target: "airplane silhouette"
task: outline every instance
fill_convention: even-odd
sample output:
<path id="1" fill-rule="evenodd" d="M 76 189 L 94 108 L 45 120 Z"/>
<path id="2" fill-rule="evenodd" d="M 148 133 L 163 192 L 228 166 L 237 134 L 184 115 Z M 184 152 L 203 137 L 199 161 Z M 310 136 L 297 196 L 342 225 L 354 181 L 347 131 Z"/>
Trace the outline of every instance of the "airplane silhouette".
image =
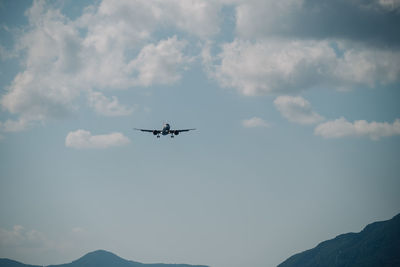
<path id="1" fill-rule="evenodd" d="M 160 136 L 160 134 L 164 136 L 170 134 L 173 139 L 175 135 L 179 135 L 179 133 L 183 132 L 187 132 L 192 130 L 196 130 L 194 128 L 192 129 L 184 129 L 174 130 L 170 128 L 170 124 L 166 123 L 165 123 L 162 128 L 161 130 L 153 129 L 155 130 L 146 129 L 142 129 L 134 128 L 134 130 L 138 130 L 144 132 L 150 132 L 157 136 L 158 139 Z"/>

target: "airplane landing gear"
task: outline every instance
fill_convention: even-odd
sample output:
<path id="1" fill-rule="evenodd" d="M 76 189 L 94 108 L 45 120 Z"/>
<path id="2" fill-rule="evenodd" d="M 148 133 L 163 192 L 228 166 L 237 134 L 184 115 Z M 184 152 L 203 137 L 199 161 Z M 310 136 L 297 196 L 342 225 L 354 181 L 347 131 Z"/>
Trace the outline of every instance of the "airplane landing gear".
<path id="1" fill-rule="evenodd" d="M 159 134 L 158 136 L 157 134 L 157 138 L 160 138 Z"/>

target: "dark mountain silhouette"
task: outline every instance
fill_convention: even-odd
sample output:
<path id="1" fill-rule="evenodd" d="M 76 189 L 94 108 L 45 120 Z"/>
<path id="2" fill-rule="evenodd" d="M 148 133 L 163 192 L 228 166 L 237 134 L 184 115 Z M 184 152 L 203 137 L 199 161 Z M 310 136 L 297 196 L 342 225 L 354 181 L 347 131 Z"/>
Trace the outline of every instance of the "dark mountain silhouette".
<path id="1" fill-rule="evenodd" d="M 29 265 L 18 262 L 13 260 L 7 259 L 0 259 L 0 267 L 40 267 L 42 266 Z"/>
<path id="2" fill-rule="evenodd" d="M 295 255 L 289 258 L 277 267 L 340 267 L 356 267 L 360 266 L 365 267 L 391 267 L 400 266 L 400 213 L 390 220 L 372 223 L 368 225 L 359 233 L 351 233 L 340 235 L 331 240 L 325 241 L 319 244 L 314 248 Z"/>
<path id="3" fill-rule="evenodd" d="M 199 265 L 175 264 L 163 264 L 159 263 L 153 264 L 145 264 L 133 261 L 129 261 L 119 257 L 113 253 L 102 250 L 99 250 L 89 253 L 82 257 L 70 263 L 58 265 L 51 265 L 47 267 L 207 267 L 209 266 Z M 40 267 L 42 266 L 28 265 L 21 263 L 8 259 L 0 259 L 0 267 Z"/>

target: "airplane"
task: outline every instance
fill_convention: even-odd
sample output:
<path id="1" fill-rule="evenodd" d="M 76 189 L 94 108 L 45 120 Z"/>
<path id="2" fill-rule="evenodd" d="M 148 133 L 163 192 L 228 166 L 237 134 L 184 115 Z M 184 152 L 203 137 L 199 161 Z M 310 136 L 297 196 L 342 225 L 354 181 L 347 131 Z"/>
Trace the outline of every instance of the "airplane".
<path id="1" fill-rule="evenodd" d="M 144 132 L 150 132 L 157 136 L 157 138 L 160 138 L 160 134 L 164 136 L 170 134 L 171 134 L 171 138 L 174 138 L 174 135 L 179 135 L 180 132 L 185 132 L 193 130 L 195 130 L 194 128 L 192 129 L 187 129 L 173 130 L 170 128 L 170 124 L 166 123 L 165 123 L 162 128 L 161 130 L 156 130 L 142 129 L 134 128 L 134 130 L 138 130 Z"/>

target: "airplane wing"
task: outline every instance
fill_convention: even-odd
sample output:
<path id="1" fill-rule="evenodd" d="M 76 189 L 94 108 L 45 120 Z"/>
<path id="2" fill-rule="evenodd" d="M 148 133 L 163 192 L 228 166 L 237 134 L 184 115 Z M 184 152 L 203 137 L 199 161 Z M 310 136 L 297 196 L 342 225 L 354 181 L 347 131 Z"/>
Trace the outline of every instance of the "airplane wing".
<path id="1" fill-rule="evenodd" d="M 176 134 L 176 132 L 180 133 L 181 132 L 185 132 L 193 130 L 197 130 L 194 128 L 192 129 L 186 129 L 174 130 L 170 130 L 170 132 L 175 132 Z"/>
<path id="2" fill-rule="evenodd" d="M 144 132 L 150 132 L 154 134 L 154 133 L 157 134 L 161 133 L 161 131 L 159 130 L 153 130 L 145 129 L 133 128 L 134 130 L 138 130 Z"/>

